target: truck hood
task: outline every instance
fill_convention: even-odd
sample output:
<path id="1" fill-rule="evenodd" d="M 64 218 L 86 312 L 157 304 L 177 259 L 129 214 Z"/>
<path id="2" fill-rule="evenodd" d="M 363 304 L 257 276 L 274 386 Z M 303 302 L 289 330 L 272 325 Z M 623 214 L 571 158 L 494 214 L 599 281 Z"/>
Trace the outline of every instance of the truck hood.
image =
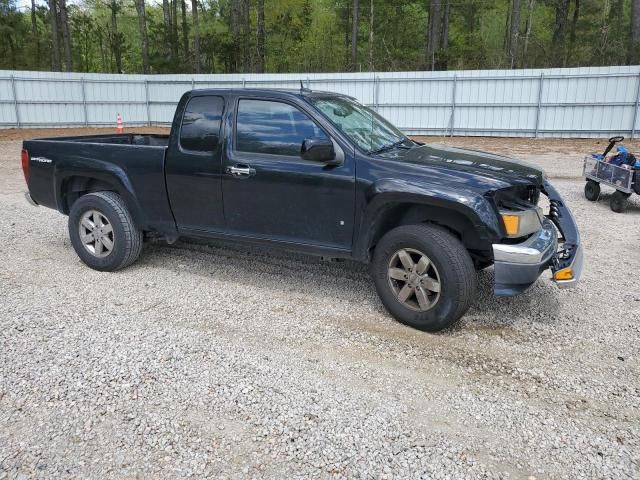
<path id="1" fill-rule="evenodd" d="M 464 178 L 467 184 L 482 188 L 496 189 L 519 185 L 534 185 L 541 189 L 544 181 L 544 172 L 535 166 L 522 161 L 490 153 L 431 144 L 427 144 L 406 150 L 397 150 L 390 154 L 395 160 L 417 167 L 421 166 L 427 169 L 435 168 L 439 170 L 444 169 L 449 173 Z"/>

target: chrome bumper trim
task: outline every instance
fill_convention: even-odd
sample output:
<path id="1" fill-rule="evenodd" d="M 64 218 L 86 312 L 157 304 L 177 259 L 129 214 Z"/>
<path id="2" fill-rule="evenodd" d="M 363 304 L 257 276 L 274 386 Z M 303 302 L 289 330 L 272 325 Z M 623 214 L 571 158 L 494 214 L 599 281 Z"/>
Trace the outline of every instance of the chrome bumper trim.
<path id="1" fill-rule="evenodd" d="M 539 264 L 549 259 L 556 252 L 558 244 L 557 231 L 552 221 L 545 219 L 542 224 L 542 228 L 522 243 L 518 244 L 493 244 L 494 261 L 499 262 L 522 264 Z"/>

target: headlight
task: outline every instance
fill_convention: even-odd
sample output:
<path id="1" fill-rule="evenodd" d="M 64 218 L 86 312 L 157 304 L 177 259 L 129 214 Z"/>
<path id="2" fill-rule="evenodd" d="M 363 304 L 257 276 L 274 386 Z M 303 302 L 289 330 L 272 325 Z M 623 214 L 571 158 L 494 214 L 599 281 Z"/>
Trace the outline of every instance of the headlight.
<path id="1" fill-rule="evenodd" d="M 508 237 L 515 238 L 526 236 L 538 231 L 542 226 L 542 220 L 543 216 L 541 207 L 536 207 L 519 211 L 504 210 L 500 210 L 500 215 L 506 232 Z"/>

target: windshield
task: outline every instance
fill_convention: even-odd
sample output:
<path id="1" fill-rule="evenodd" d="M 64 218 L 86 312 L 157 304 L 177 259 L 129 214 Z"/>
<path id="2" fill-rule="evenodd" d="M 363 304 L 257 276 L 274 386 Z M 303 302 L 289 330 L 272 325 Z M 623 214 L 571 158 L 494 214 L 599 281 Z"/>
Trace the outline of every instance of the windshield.
<path id="1" fill-rule="evenodd" d="M 407 140 L 406 136 L 390 123 L 372 110 L 347 97 L 309 97 L 310 102 L 324 114 L 331 122 L 363 151 L 370 153 L 389 148 Z"/>

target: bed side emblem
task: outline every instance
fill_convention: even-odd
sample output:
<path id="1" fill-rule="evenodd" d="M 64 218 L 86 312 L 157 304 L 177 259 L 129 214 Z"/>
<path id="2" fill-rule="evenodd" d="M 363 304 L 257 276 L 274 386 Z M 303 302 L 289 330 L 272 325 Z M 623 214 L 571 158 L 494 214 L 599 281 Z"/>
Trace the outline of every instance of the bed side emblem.
<path id="1" fill-rule="evenodd" d="M 32 157 L 31 160 L 36 162 L 49 164 L 52 163 L 52 159 L 51 159 L 44 157 Z"/>

